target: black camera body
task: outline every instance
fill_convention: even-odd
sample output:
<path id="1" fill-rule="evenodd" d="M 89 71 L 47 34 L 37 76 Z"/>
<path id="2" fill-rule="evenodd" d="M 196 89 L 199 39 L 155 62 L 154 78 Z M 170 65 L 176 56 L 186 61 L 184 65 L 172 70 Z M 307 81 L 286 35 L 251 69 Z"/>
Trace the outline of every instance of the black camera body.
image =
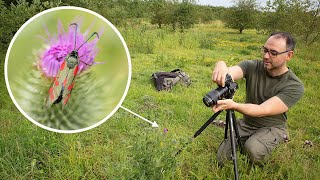
<path id="1" fill-rule="evenodd" d="M 218 100 L 227 99 L 231 99 L 235 92 L 238 88 L 238 84 L 233 81 L 231 76 L 228 73 L 226 76 L 225 83 L 225 87 L 219 86 L 215 89 L 214 89 L 209 92 L 203 97 L 203 101 L 206 106 L 209 107 L 216 105 Z"/>

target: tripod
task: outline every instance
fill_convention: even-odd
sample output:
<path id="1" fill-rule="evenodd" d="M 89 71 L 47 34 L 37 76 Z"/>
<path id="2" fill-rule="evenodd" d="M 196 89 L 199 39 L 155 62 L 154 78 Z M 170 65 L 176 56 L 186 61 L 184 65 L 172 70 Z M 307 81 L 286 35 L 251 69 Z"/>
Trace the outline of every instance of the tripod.
<path id="1" fill-rule="evenodd" d="M 237 180 L 239 179 L 238 174 L 237 160 L 236 149 L 236 141 L 235 143 L 236 139 L 238 143 L 241 146 L 239 133 L 236 121 L 235 114 L 233 110 L 225 110 L 227 111 L 226 118 L 226 122 L 224 139 L 225 141 L 228 137 L 228 130 L 229 128 L 231 144 L 232 149 L 232 153 L 231 157 L 233 161 L 234 165 L 234 171 L 235 179 Z M 234 95 L 235 91 L 238 87 L 237 83 L 233 82 L 232 78 L 228 73 L 226 76 L 226 87 L 219 86 L 219 87 L 215 89 L 210 91 L 209 93 L 204 96 L 203 100 L 204 104 L 208 107 L 212 107 L 213 105 L 217 104 L 217 101 L 223 99 L 232 99 L 233 95 Z M 208 121 L 195 133 L 193 137 L 189 142 L 190 142 L 200 135 L 203 130 L 210 124 L 215 120 L 215 118 L 223 111 L 218 111 L 210 117 Z M 181 151 L 185 148 L 187 144 L 184 144 L 184 147 L 179 150 L 176 154 L 176 156 L 181 153 Z"/>
<path id="2" fill-rule="evenodd" d="M 229 129 L 231 143 L 232 151 L 232 158 L 234 166 L 234 169 L 235 179 L 238 180 L 238 173 L 237 160 L 236 149 L 236 145 L 235 141 L 237 140 L 238 144 L 241 145 L 240 140 L 239 132 L 238 129 L 234 112 L 233 110 L 225 110 L 227 111 L 226 118 L 226 122 L 224 138 L 226 140 L 228 136 L 227 137 L 228 129 Z M 200 135 L 203 130 L 215 120 L 215 118 L 223 111 L 219 111 L 212 115 L 206 123 L 194 134 L 193 139 Z"/>

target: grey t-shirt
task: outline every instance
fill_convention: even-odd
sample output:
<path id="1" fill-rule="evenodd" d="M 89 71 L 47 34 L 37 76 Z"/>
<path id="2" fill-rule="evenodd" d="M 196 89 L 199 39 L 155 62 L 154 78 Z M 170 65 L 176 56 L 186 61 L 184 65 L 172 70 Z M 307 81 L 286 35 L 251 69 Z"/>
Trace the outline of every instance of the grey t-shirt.
<path id="1" fill-rule="evenodd" d="M 272 97 L 276 96 L 282 100 L 285 105 L 289 108 L 293 106 L 302 96 L 304 92 L 303 84 L 301 81 L 290 69 L 285 73 L 279 76 L 273 77 L 270 76 L 265 69 L 262 60 L 247 60 L 239 63 L 238 65 L 242 70 L 244 74 L 244 78 L 246 79 L 246 103 L 260 104 Z M 286 126 L 286 113 L 276 115 L 263 117 L 251 117 L 244 114 L 244 120 L 246 124 L 257 127 Z"/>

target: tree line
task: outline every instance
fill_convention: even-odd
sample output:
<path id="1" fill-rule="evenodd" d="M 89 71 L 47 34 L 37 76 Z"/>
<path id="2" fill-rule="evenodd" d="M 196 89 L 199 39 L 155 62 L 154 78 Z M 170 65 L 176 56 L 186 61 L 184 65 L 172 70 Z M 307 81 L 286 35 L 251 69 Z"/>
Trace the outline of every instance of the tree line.
<path id="1" fill-rule="evenodd" d="M 84 7 L 100 14 L 117 26 L 123 27 L 127 28 L 134 24 L 146 21 L 154 25 L 158 28 L 169 28 L 175 31 L 183 31 L 199 23 L 209 23 L 215 20 L 220 20 L 224 22 L 227 27 L 234 29 L 241 33 L 247 29 L 255 29 L 261 33 L 269 33 L 273 31 L 287 31 L 292 33 L 297 37 L 302 39 L 307 44 L 311 44 L 320 40 L 320 21 L 319 17 L 320 9 L 320 0 L 268 0 L 265 7 L 260 7 L 255 0 L 233 0 L 233 6 L 228 8 L 198 5 L 196 0 L 110 0 L 106 1 L 102 0 L 54 0 L 50 1 L 44 0 L 0 0 L 0 29 L 1 51 L 5 51 L 12 37 L 22 24 L 34 15 L 46 9 L 59 6 L 73 6 Z"/>
<path id="2" fill-rule="evenodd" d="M 233 2 L 236 4 L 233 7 L 226 9 L 223 20 L 226 24 L 226 26 L 234 29 L 238 29 L 240 34 L 244 29 L 253 28 L 258 30 L 258 32 L 267 33 L 275 31 L 286 31 L 291 33 L 302 40 L 309 45 L 320 40 L 320 0 L 268 0 L 265 7 L 259 7 L 255 0 L 238 0 Z"/>

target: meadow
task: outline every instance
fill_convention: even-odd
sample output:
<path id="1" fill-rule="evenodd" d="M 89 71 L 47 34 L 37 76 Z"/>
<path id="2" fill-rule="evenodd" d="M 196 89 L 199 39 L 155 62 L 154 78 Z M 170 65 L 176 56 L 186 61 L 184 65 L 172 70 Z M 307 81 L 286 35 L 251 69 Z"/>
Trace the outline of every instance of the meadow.
<path id="1" fill-rule="evenodd" d="M 216 21 L 209 24 L 200 24 L 182 32 L 175 32 L 168 28 L 159 29 L 147 23 L 132 24 L 128 27 L 119 29 L 127 44 L 131 55 L 132 65 L 132 76 L 130 88 L 126 98 L 122 105 L 152 121 L 156 121 L 160 127 L 156 128 L 125 111 L 121 108 L 105 123 L 94 129 L 77 134 L 61 134 L 47 131 L 29 122 L 17 109 L 12 102 L 7 91 L 3 73 L 0 77 L 0 133 L 0 179 L 233 179 L 233 166 L 231 162 L 222 168 L 218 167 L 216 156 L 217 149 L 223 138 L 224 129 L 211 125 L 205 129 L 203 133 L 190 143 L 190 139 L 214 112 L 203 104 L 202 98 L 205 94 L 216 86 L 211 80 L 211 75 L 214 64 L 220 60 L 225 60 L 228 65 L 236 65 L 239 61 L 247 59 L 256 59 L 261 57 L 260 48 L 267 39 L 266 35 L 260 34 L 253 30 L 245 30 L 242 35 L 233 30 L 225 28 L 222 22 Z M 298 43 L 295 56 L 289 66 L 303 82 L 305 86 L 305 93 L 303 97 L 288 113 L 288 126 L 290 134 L 290 140 L 278 148 L 272 155 L 271 159 L 263 167 L 250 165 L 246 157 L 238 152 L 238 164 L 240 179 L 318 179 L 320 175 L 320 128 L 318 106 L 320 98 L 319 92 L 320 58 L 319 44 L 307 46 L 302 43 Z M 156 91 L 151 80 L 151 74 L 158 71 L 170 71 L 179 67 L 191 76 L 192 83 L 190 87 L 179 85 L 175 86 L 170 92 L 160 92 Z M 245 98 L 245 80 L 240 80 L 239 88 L 234 97 L 236 101 L 243 102 Z M 185 145 L 187 145 L 180 155 L 175 156 L 176 152 Z M 224 119 L 226 113 L 222 113 L 217 119 Z M 312 141 L 312 146 L 305 145 L 306 140 Z M 236 113 L 237 118 L 241 118 L 241 114 Z M 5 68 L 2 62 L 1 69 Z M 5 59 L 2 53 L 1 58 Z"/>

